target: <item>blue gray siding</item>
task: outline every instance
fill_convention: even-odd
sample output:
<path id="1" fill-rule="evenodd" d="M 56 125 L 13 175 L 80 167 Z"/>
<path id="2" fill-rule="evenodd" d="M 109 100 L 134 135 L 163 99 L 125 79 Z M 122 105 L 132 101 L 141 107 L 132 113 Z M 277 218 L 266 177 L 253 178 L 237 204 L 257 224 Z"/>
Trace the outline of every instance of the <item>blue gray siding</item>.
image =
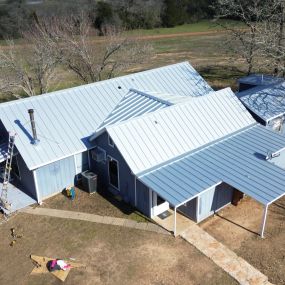
<path id="1" fill-rule="evenodd" d="M 197 199 L 199 198 L 194 198 L 178 208 L 178 211 L 182 212 L 183 214 L 191 219 L 196 222 L 197 222 L 197 210 L 196 212 L 197 206 Z"/>
<path id="2" fill-rule="evenodd" d="M 275 157 L 270 160 L 269 161 L 269 162 L 274 164 L 284 169 L 285 169 L 285 151 L 282 151 L 279 156 Z M 285 141 L 285 136 L 284 139 Z"/>
<path id="3" fill-rule="evenodd" d="M 233 189 L 232 187 L 225 183 L 223 183 L 219 185 L 208 190 L 202 194 L 200 196 L 198 214 L 198 222 L 203 220 L 205 219 L 232 201 Z"/>
<path id="4" fill-rule="evenodd" d="M 22 187 L 21 188 L 22 191 L 27 194 L 34 199 L 37 200 L 37 195 L 34 180 L 33 173 L 27 167 L 23 159 L 19 153 L 17 156 L 17 158 L 18 166 L 20 174 L 20 182 Z"/>
<path id="5" fill-rule="evenodd" d="M 114 194 L 118 194 L 122 197 L 124 201 L 129 203 L 133 206 L 135 206 L 135 181 L 130 169 L 122 156 L 118 150 L 116 146 L 113 147 L 108 144 L 108 135 L 106 132 L 99 136 L 96 140 L 96 145 L 100 147 L 106 151 L 107 156 L 107 160 L 103 162 L 97 162 L 92 159 L 92 155 L 90 153 L 90 167 L 92 171 L 98 175 L 98 186 L 102 189 L 107 189 L 114 193 Z M 118 161 L 119 165 L 118 164 L 119 170 L 119 185 L 120 191 L 109 185 L 108 168 L 108 156 L 109 156 Z"/>
<path id="6" fill-rule="evenodd" d="M 136 188 L 137 206 L 136 206 L 138 210 L 142 212 L 145 215 L 149 217 L 151 216 L 151 211 L 149 195 L 149 188 L 143 184 L 143 183 L 138 180 L 136 180 Z"/>
<path id="7" fill-rule="evenodd" d="M 38 191 L 41 199 L 42 200 L 50 196 L 63 190 L 66 186 L 74 185 L 75 173 L 76 173 L 75 166 L 74 156 L 72 156 L 62 160 L 49 164 L 36 170 L 36 174 L 38 187 Z"/>

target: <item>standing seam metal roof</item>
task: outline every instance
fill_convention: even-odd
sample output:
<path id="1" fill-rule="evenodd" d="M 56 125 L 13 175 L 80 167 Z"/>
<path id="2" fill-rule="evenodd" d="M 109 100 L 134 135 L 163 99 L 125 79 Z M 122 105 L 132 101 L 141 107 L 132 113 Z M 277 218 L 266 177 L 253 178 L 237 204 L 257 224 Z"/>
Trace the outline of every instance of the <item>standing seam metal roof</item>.
<path id="1" fill-rule="evenodd" d="M 186 103 L 176 105 L 117 124 L 111 126 L 106 128 L 109 134 L 128 164 L 134 174 L 138 173 L 155 166 L 163 162 L 207 144 L 255 123 L 253 119 L 245 108 L 233 93 L 230 88 L 226 89 L 193 99 Z"/>
<path id="2" fill-rule="evenodd" d="M 212 90 L 209 86 L 188 62 L 181 63 L 125 76 L 82 86 L 54 92 L 44 95 L 9 102 L 0 104 L 0 119 L 4 125 L 7 131 L 15 131 L 18 135 L 15 143 L 18 150 L 21 154 L 29 169 L 34 169 L 64 158 L 84 151 L 91 147 L 90 143 L 88 139 L 109 115 L 120 101 L 128 92 L 130 88 L 145 89 L 163 92 L 168 92 L 182 96 L 198 96 L 203 95 Z M 40 142 L 37 146 L 31 144 L 32 139 L 28 113 L 27 110 L 31 108 L 35 109 L 35 113 L 36 127 Z"/>
<path id="3" fill-rule="evenodd" d="M 285 113 L 285 81 L 284 83 L 265 86 L 260 86 L 256 87 L 240 92 L 236 94 L 243 103 L 249 109 L 259 117 L 266 122 L 282 115 Z"/>
<path id="4" fill-rule="evenodd" d="M 266 155 L 268 151 L 278 152 L 285 147 L 284 138 L 276 133 L 260 125 L 255 125 L 228 138 L 220 141 L 199 151 L 191 153 L 180 159 L 169 162 L 150 171 L 142 174 L 138 174 L 138 179 L 156 192 L 167 201 L 174 206 L 179 206 L 187 201 L 192 199 L 206 190 L 218 184 L 224 182 L 238 189 L 262 204 L 267 205 L 278 199 L 285 194 L 285 170 L 284 170 L 265 160 Z"/>

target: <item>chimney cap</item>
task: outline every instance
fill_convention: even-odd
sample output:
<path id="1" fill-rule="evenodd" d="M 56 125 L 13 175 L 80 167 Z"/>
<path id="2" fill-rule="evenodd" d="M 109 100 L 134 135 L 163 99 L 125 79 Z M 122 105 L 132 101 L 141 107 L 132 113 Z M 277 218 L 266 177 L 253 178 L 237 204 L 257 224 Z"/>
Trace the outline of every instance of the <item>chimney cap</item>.
<path id="1" fill-rule="evenodd" d="M 34 109 L 28 109 L 28 113 L 33 113 L 34 111 Z"/>

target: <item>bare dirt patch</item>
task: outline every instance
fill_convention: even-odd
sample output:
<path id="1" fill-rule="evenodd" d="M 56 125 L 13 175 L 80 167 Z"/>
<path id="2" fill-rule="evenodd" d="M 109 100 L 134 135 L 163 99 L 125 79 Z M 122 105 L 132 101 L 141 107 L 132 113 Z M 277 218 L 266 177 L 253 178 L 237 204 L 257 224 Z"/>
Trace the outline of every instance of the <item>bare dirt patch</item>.
<path id="1" fill-rule="evenodd" d="M 60 193 L 44 201 L 42 207 L 52 208 L 54 209 L 74 211 L 82 212 L 104 216 L 111 216 L 121 218 L 125 218 L 135 220 L 139 222 L 145 222 L 150 220 L 130 205 L 124 202 L 119 200 L 108 191 L 103 189 L 98 192 L 91 195 L 84 191 L 76 188 L 76 197 L 74 201 L 72 201 L 64 195 Z"/>
<path id="2" fill-rule="evenodd" d="M 123 284 L 185 284 L 190 285 L 194 284 L 229 285 L 237 284 L 233 279 L 188 243 L 181 239 L 157 234 L 119 227 L 102 225 L 79 221 L 42 217 L 25 214 L 20 214 L 0 226 L 0 246 L 1 258 L 6 260 L 0 268 L 0 276 L 1 284 L 9 285 L 21 284 L 38 285 L 45 284 L 54 285 L 62 283 L 49 274 L 34 276 L 29 276 L 33 266 L 29 258 L 29 254 L 34 254 L 62 258 L 74 257 L 78 261 L 86 263 L 86 269 L 72 269 L 65 283 L 70 285 Z M 8 246 L 11 240 L 10 227 L 15 227 L 18 232 L 24 234 L 23 238 L 18 240 L 14 247 Z"/>
<path id="3" fill-rule="evenodd" d="M 285 285 L 285 197 L 274 203 L 269 208 L 265 234 L 265 239 L 260 239 L 259 234 L 262 219 L 263 207 L 253 200 L 247 197 L 241 203 L 238 207 L 231 206 L 224 209 L 215 216 L 202 223 L 201 227 L 208 232 L 218 240 L 226 245 L 263 273 L 269 277 L 269 280 L 275 284 Z"/>

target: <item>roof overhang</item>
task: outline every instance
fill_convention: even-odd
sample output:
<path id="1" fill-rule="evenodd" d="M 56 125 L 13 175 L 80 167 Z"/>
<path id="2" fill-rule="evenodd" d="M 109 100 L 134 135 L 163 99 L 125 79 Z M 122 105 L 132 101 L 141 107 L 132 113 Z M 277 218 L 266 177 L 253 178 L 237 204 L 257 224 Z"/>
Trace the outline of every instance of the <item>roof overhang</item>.
<path id="1" fill-rule="evenodd" d="M 272 153 L 277 153 L 284 149 L 285 142 L 283 137 L 260 125 L 257 125 L 199 151 L 191 153 L 182 158 L 163 165 L 141 175 L 137 175 L 139 180 L 145 184 L 176 208 L 198 196 L 204 192 L 224 182 L 241 191 L 263 205 L 267 206 L 285 195 L 285 170 L 267 161 L 266 156 L 268 150 L 272 150 Z"/>

